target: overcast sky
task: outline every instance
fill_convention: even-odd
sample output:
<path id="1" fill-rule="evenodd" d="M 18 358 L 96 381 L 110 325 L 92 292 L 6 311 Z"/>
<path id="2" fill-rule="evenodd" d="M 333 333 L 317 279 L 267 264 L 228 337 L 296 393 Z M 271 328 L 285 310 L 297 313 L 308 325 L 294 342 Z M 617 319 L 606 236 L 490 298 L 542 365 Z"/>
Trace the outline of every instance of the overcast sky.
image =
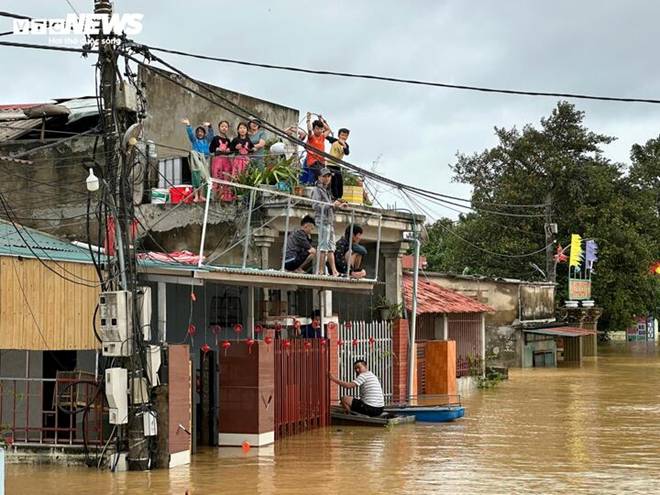
<path id="1" fill-rule="evenodd" d="M 115 0 L 115 11 L 144 13 L 143 30 L 136 41 L 188 51 L 260 62 L 504 88 L 658 98 L 657 23 L 660 16 L 660 2 L 546 1 L 337 1 L 324 2 L 298 1 L 238 2 L 198 0 L 194 2 Z M 200 80 L 299 109 L 323 114 L 334 127 L 350 127 L 351 161 L 366 168 L 377 160 L 377 171 L 389 177 L 447 194 L 469 196 L 469 188 L 452 182 L 450 166 L 457 152 L 472 153 L 495 144 L 493 126 L 518 126 L 537 121 L 552 110 L 556 99 L 486 94 L 248 68 L 163 55 L 167 59 Z M 45 101 L 52 98 L 94 94 L 93 60 L 69 54 L 0 47 L 0 104 Z M 611 159 L 627 163 L 630 146 L 660 134 L 660 105 L 576 101 L 577 107 L 587 112 L 587 125 L 594 130 L 618 137 L 605 151 Z M 35 17 L 57 17 L 72 11 L 65 0 L 2 0 L 3 10 Z M 69 0 L 79 12 L 92 12 L 93 0 Z M 47 37 L 5 36 L 3 40 L 47 42 Z M 10 19 L 0 19 L 0 32 L 12 29 Z M 455 217 L 455 212 L 436 209 L 437 213 Z"/>

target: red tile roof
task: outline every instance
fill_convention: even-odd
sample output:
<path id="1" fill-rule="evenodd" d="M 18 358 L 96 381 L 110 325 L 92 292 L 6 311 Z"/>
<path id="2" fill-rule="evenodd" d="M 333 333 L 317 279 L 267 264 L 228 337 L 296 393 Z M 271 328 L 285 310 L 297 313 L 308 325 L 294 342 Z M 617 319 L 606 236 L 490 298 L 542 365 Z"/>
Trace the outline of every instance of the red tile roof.
<path id="1" fill-rule="evenodd" d="M 461 294 L 453 290 L 448 289 L 426 280 L 420 277 L 418 282 L 417 301 L 417 314 L 445 313 L 472 313 L 495 312 L 493 308 Z M 406 308 L 408 311 L 412 311 L 412 276 L 404 274 L 403 281 L 404 293 Z"/>
<path id="2" fill-rule="evenodd" d="M 576 327 L 570 327 L 566 326 L 564 327 L 550 327 L 546 328 L 524 329 L 524 332 L 531 333 L 547 335 L 561 336 L 572 337 L 580 336 L 593 335 L 597 333 L 593 330 Z"/>

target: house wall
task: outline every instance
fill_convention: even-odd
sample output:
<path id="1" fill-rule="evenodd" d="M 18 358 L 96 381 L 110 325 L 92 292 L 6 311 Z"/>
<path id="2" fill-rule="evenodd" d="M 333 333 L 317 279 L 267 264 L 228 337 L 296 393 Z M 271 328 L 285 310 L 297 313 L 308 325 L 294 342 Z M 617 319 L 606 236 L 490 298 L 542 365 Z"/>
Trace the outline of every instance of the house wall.
<path id="1" fill-rule="evenodd" d="M 211 98 L 216 98 L 207 90 L 186 80 L 175 74 L 160 70 L 141 66 L 139 70 L 139 77 L 142 82 L 148 106 L 147 111 L 148 115 L 145 121 L 145 135 L 156 142 L 190 150 L 190 145 L 181 119 L 188 118 L 194 128 L 206 121 L 211 122 L 216 129 L 219 120 L 226 120 L 230 122 L 231 135 L 235 135 L 236 126 L 241 119 L 235 115 L 175 84 L 172 80 L 179 81 L 198 92 L 205 94 Z M 219 94 L 245 109 L 252 115 L 258 116 L 280 128 L 286 128 L 299 122 L 299 111 L 294 109 L 208 84 L 203 83 Z M 181 155 L 183 153 L 159 146 L 159 156 Z"/>
<path id="2" fill-rule="evenodd" d="M 95 140 L 94 136 L 80 136 L 31 153 L 23 158 L 31 160 L 33 164 L 27 165 L 0 160 L 0 192 L 13 211 L 12 216 L 23 225 L 68 238 L 87 239 L 85 218 L 87 193 L 85 182 L 88 172 L 81 164 L 93 161 L 93 148 Z M 49 139 L 45 142 L 30 139 L 5 142 L 0 142 L 0 154 L 9 155 L 50 144 L 58 140 Z M 92 242 L 97 242 L 95 217 L 92 215 L 90 227 Z M 104 150 L 100 141 L 97 150 L 100 158 Z M 0 217 L 8 218 L 5 212 L 0 209 Z"/>
<path id="3" fill-rule="evenodd" d="M 93 282 L 98 279 L 93 265 L 77 263 L 44 261 L 43 263 L 35 259 L 20 259 L 3 255 L 0 259 L 0 349 L 49 350 L 95 350 L 98 344 L 93 332 L 92 319 L 98 299 L 99 288 L 89 287 L 65 280 L 45 267 L 47 265 L 68 278 L 89 280 Z"/>
<path id="4" fill-rule="evenodd" d="M 554 285 L 480 278 L 474 277 L 427 273 L 429 279 L 441 286 L 452 289 L 462 294 L 475 299 L 494 308 L 495 312 L 486 314 L 486 355 L 488 365 L 508 367 L 522 367 L 523 340 L 520 328 L 521 316 L 523 321 L 550 319 L 554 317 Z"/>

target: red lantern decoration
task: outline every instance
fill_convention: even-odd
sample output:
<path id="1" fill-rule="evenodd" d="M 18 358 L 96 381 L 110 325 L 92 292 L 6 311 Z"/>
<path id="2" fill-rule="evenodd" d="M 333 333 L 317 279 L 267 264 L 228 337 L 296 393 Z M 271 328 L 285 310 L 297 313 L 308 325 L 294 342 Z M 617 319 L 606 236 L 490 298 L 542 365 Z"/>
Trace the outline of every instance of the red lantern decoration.
<path id="1" fill-rule="evenodd" d="M 245 441 L 243 441 L 241 445 L 242 450 L 244 453 L 248 453 L 250 450 L 251 446 L 249 442 Z"/>
<path id="2" fill-rule="evenodd" d="M 233 329 L 234 331 L 237 335 L 241 333 L 243 330 L 243 325 L 239 323 L 237 323 L 233 325 Z"/>
<path id="3" fill-rule="evenodd" d="M 315 329 L 319 329 L 321 325 L 319 320 L 314 319 L 311 324 L 312 328 Z"/>
<path id="4" fill-rule="evenodd" d="M 265 343 L 267 346 L 268 352 L 270 352 L 270 344 L 272 344 L 273 340 L 273 338 L 272 337 L 268 335 L 263 339 Z"/>
<path id="5" fill-rule="evenodd" d="M 338 339 L 337 342 L 337 347 L 340 347 L 344 345 L 344 341 L 340 339 Z"/>
<path id="6" fill-rule="evenodd" d="M 227 353 L 227 351 L 231 346 L 231 342 L 230 342 L 227 340 L 226 340 L 222 342 L 221 346 L 224 351 L 225 357 Z"/>
<path id="7" fill-rule="evenodd" d="M 196 334 L 196 327 L 194 324 L 190 323 L 187 330 L 187 334 L 192 337 Z"/>
<path id="8" fill-rule="evenodd" d="M 370 336 L 369 339 L 369 345 L 372 346 L 375 344 L 375 338 L 372 336 Z"/>
<path id="9" fill-rule="evenodd" d="M 344 328 L 349 329 L 353 328 L 352 327 L 352 323 L 350 321 L 346 321 L 344 324 Z"/>
<path id="10" fill-rule="evenodd" d="M 220 325 L 215 324 L 210 326 L 210 329 L 213 334 L 213 335 L 217 335 L 220 333 L 221 329 Z"/>
<path id="11" fill-rule="evenodd" d="M 325 352 L 326 344 L 327 344 L 327 340 L 323 338 L 324 339 L 320 339 L 321 352 Z"/>
<path id="12" fill-rule="evenodd" d="M 211 351 L 211 347 L 206 343 L 204 343 L 200 348 L 201 351 L 205 354 L 206 354 Z"/>
<path id="13" fill-rule="evenodd" d="M 355 337 L 352 341 L 352 345 L 354 348 L 358 346 L 358 339 L 356 338 Z"/>
<path id="14" fill-rule="evenodd" d="M 197 298 L 196 300 L 196 296 L 194 292 L 195 291 L 191 291 L 191 300 L 194 302 L 196 302 Z"/>
<path id="15" fill-rule="evenodd" d="M 287 339 L 284 339 L 282 343 L 283 348 L 287 351 L 287 355 L 289 354 L 289 350 L 291 346 L 291 341 Z"/>
<path id="16" fill-rule="evenodd" d="M 255 326 L 254 331 L 257 335 L 258 334 L 262 333 L 264 329 L 262 325 L 258 324 L 256 325 Z"/>
<path id="17" fill-rule="evenodd" d="M 328 330 L 331 331 L 335 331 L 337 328 L 337 324 L 335 322 L 332 322 L 328 323 Z"/>
<path id="18" fill-rule="evenodd" d="M 312 347 L 312 343 L 308 341 L 305 341 L 304 346 L 306 352 L 308 352 Z"/>
<path id="19" fill-rule="evenodd" d="M 246 341 L 248 348 L 249 354 L 251 354 L 252 350 L 252 346 L 254 345 L 256 341 L 254 339 L 250 338 Z"/>

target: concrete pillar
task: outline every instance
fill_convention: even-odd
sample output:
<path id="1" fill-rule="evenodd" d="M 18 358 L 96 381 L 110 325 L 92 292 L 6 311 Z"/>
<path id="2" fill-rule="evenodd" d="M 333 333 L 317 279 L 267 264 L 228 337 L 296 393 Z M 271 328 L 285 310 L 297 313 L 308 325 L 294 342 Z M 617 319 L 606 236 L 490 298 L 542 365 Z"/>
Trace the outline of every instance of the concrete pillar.
<path id="1" fill-rule="evenodd" d="M 259 250 L 260 267 L 264 270 L 270 268 L 269 264 L 270 256 L 270 249 L 272 245 L 277 237 L 277 232 L 267 227 L 262 227 L 255 230 L 253 236 L 254 240 L 254 244 Z M 277 264 L 271 268 L 279 269 L 281 265 Z"/>
<path id="2" fill-rule="evenodd" d="M 402 402 L 406 400 L 407 394 L 407 381 L 408 371 L 407 369 L 408 355 L 409 331 L 408 320 L 399 319 L 392 321 L 392 346 L 393 358 L 392 362 L 393 370 L 393 402 Z"/>
<path id="3" fill-rule="evenodd" d="M 445 314 L 443 314 L 443 340 L 448 340 L 448 325 L 449 323 L 448 316 L 445 312 Z"/>
<path id="4" fill-rule="evenodd" d="M 481 316 L 480 337 L 481 343 L 480 351 L 480 355 L 482 362 L 482 374 L 485 375 L 486 361 L 486 340 L 485 327 L 485 313 L 482 313 Z"/>
<path id="5" fill-rule="evenodd" d="M 255 246 L 259 251 L 260 269 L 265 270 L 270 269 L 270 249 L 277 237 L 277 232 L 267 227 L 260 227 L 254 231 L 253 237 Z M 267 305 L 270 298 L 269 289 L 265 288 L 261 290 L 263 291 L 263 303 Z M 278 261 L 272 268 L 280 269 L 280 265 Z M 259 320 L 263 315 L 259 314 Z"/>
<path id="6" fill-rule="evenodd" d="M 385 272 L 384 276 L 385 290 L 385 297 L 390 303 L 399 304 L 403 303 L 402 284 L 402 257 L 407 251 L 408 247 L 407 243 L 401 242 L 397 243 L 389 243 L 381 245 L 381 251 L 384 257 L 384 266 Z"/>
<path id="7" fill-rule="evenodd" d="M 275 351 L 262 341 L 257 341 L 250 351 L 244 342 L 234 342 L 228 349 L 219 351 L 220 362 L 219 379 L 219 446 L 240 446 L 245 441 L 256 447 L 267 445 L 273 443 L 275 426 L 274 421 L 274 359 Z"/>
<path id="8" fill-rule="evenodd" d="M 327 324 L 333 315 L 332 298 L 332 290 L 321 290 L 318 292 L 319 304 L 319 308 L 321 316 L 321 328 L 326 328 Z"/>

